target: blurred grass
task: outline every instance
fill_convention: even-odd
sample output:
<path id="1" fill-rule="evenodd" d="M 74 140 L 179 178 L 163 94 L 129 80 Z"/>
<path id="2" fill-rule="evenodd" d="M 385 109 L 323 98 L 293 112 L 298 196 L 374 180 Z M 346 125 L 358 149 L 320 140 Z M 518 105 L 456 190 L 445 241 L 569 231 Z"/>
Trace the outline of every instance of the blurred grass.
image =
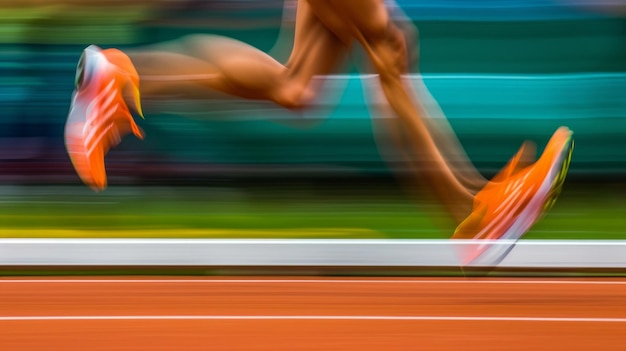
<path id="1" fill-rule="evenodd" d="M 0 238 L 42 237 L 63 238 L 83 237 L 140 238 L 150 237 L 159 238 L 403 238 L 444 239 L 450 236 L 454 228 L 441 218 L 441 211 L 434 205 L 424 201 L 415 203 L 393 186 L 353 187 L 349 188 L 309 186 L 295 186 L 247 187 L 111 187 L 104 192 L 97 194 L 84 187 L 57 187 L 49 186 L 19 187 L 0 187 Z M 561 197 L 551 212 L 526 235 L 526 239 L 626 239 L 626 205 L 624 185 L 566 186 Z"/>

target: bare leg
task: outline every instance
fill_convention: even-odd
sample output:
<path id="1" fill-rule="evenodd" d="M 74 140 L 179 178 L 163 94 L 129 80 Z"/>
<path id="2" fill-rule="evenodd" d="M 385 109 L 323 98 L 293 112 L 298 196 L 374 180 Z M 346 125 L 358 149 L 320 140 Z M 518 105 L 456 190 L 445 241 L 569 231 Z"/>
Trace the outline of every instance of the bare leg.
<path id="1" fill-rule="evenodd" d="M 421 102 L 415 106 L 420 109 L 419 114 L 423 116 L 426 124 L 429 129 L 434 141 L 458 180 L 472 193 L 476 193 L 486 185 L 487 181 L 473 165 L 446 117 L 419 74 L 415 74 L 409 77 L 410 71 L 402 72 L 405 84 L 415 100 Z M 401 124 L 386 100 L 379 83 L 371 79 L 365 79 L 365 85 L 366 91 L 371 97 L 374 102 L 372 112 L 377 115 L 385 118 L 376 118 L 377 124 L 387 124 L 380 127 L 386 130 L 395 128 L 398 132 L 393 135 L 404 135 Z M 392 21 L 401 30 L 407 44 L 409 67 L 416 67 L 419 63 L 419 40 L 418 31 L 408 16 L 397 5 L 392 3 L 388 9 Z M 401 152 L 408 149 L 396 147 L 396 157 L 407 159 L 402 168 L 410 169 L 407 163 L 411 158 L 406 156 L 402 157 Z M 405 137 L 398 141 L 382 137 L 381 143 L 388 142 L 399 145 Z"/>
<path id="2" fill-rule="evenodd" d="M 192 35 L 177 40 L 133 51 L 127 52 L 140 75 L 142 95 L 147 99 L 164 94 L 181 98 L 202 98 L 216 91 L 245 98 L 277 101 L 276 88 L 281 77 L 287 73 L 285 67 L 266 54 L 244 43 L 224 37 L 208 35 Z"/>
<path id="3" fill-rule="evenodd" d="M 322 22 L 344 42 L 354 38 L 361 43 L 379 74 L 381 87 L 391 107 L 400 119 L 408 136 L 408 141 L 414 150 L 415 159 L 425 179 L 455 219 L 460 222 L 470 213 L 474 197 L 459 181 L 447 164 L 445 159 L 436 144 L 412 95 L 402 79 L 401 74 L 407 71 L 406 62 L 406 51 L 404 39 L 399 31 L 391 22 L 383 2 L 376 0 L 345 0 L 337 2 L 326 0 L 310 0 L 313 11 Z"/>
<path id="4" fill-rule="evenodd" d="M 407 77 L 405 81 L 405 85 L 409 91 L 413 92 L 415 100 L 422 102 L 416 106 L 420 115 L 424 116 L 424 121 L 435 143 L 442 154 L 446 162 L 460 183 L 470 191 L 475 194 L 486 185 L 487 181 L 473 165 L 445 116 L 423 82 L 418 80 L 416 89 L 411 89 L 414 82 Z M 390 142 L 397 145 L 395 149 L 397 156 L 410 160 L 410 156 L 406 155 L 402 156 L 402 152 L 411 152 L 410 148 L 401 148 L 403 140 L 407 138 L 402 123 L 386 100 L 379 82 L 365 79 L 364 86 L 373 103 L 370 107 L 373 114 L 379 117 L 375 119 L 376 125 L 385 130 L 392 129 L 398 130 L 393 135 L 401 140 L 390 140 L 386 137 L 382 137 L 381 143 Z M 404 168 L 408 167 L 405 163 Z"/>
<path id="5" fill-rule="evenodd" d="M 216 91 L 235 96 L 250 99 L 271 101 L 288 108 L 299 108 L 310 103 L 319 87 L 320 80 L 311 83 L 313 76 L 329 74 L 346 54 L 347 48 L 330 32 L 318 22 L 310 11 L 307 3 L 299 1 L 293 48 L 288 62 L 284 65 L 265 53 L 245 43 L 225 37 L 209 35 L 192 35 L 170 42 L 156 45 L 127 53 L 136 67 L 141 79 L 142 95 L 147 99 L 164 95 L 182 98 L 200 98 L 211 96 Z"/>
<path id="6" fill-rule="evenodd" d="M 309 84 L 314 75 L 328 73 L 345 53 L 355 38 L 363 45 L 379 74 L 382 88 L 391 106 L 404 125 L 411 148 L 417 156 L 416 161 L 424 177 L 455 219 L 460 222 L 470 212 L 473 197 L 456 178 L 438 149 L 399 74 L 406 71 L 406 54 L 396 27 L 391 26 L 383 3 L 376 1 L 343 1 L 335 3 L 328 1 L 318 0 L 309 2 L 299 1 L 294 46 L 290 58 L 285 66 L 266 54 L 244 43 L 231 39 L 215 36 L 191 36 L 147 50 L 128 53 L 140 74 L 143 96 L 154 94 L 186 94 L 180 97 L 200 97 L 204 94 L 215 91 L 250 99 L 268 100 L 289 108 L 299 108 L 311 100 L 316 89 Z"/>

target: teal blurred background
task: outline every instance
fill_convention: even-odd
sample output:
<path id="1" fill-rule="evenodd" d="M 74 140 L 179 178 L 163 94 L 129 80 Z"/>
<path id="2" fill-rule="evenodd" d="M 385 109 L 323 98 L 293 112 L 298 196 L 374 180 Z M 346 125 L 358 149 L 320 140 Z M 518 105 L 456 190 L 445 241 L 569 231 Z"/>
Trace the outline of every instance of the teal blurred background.
<path id="1" fill-rule="evenodd" d="M 536 141 L 540 151 L 558 125 L 566 125 L 575 131 L 576 148 L 571 166 L 571 179 L 596 181 L 622 179 L 626 172 L 626 20 L 609 1 L 525 0 L 448 0 L 444 1 L 404 0 L 397 2 L 419 30 L 420 54 L 419 71 L 478 168 L 488 176 L 500 168 L 526 138 Z M 74 68 L 83 48 L 91 43 L 106 47 L 132 48 L 195 33 L 215 33 L 237 38 L 266 51 L 279 52 L 277 43 L 283 12 L 283 1 L 106 1 L 100 2 L 52 1 L 1 2 L 0 25 L 0 180 L 5 184 L 79 184 L 63 146 L 63 128 L 73 88 Z M 108 158 L 110 181 L 118 184 L 157 183 L 183 183 L 223 177 L 340 177 L 385 176 L 389 173 L 376 146 L 371 119 L 379 118 L 370 112 L 358 52 L 344 74 L 336 76 L 311 111 L 300 113 L 287 112 L 275 106 L 249 101 L 217 100 L 195 103 L 176 101 L 164 106 L 146 101 L 147 119 L 139 122 L 148 137 L 142 142 L 128 138 Z M 314 128 L 297 129 L 278 123 L 268 122 L 267 119 L 316 121 Z"/>

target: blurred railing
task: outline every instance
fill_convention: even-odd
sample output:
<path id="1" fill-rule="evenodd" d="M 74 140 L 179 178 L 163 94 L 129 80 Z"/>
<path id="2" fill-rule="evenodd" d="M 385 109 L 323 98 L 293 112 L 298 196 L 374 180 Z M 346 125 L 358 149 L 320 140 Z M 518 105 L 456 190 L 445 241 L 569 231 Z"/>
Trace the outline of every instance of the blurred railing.
<path id="1" fill-rule="evenodd" d="M 0 244 L 0 266 L 10 270 L 19 267 L 98 267 L 205 267 L 215 269 L 224 269 L 240 267 L 273 269 L 290 268 L 310 269 L 323 268 L 375 267 L 388 269 L 411 268 L 439 268 L 443 269 L 480 267 L 506 269 L 541 269 L 551 271 L 562 269 L 612 269 L 623 273 L 626 263 L 623 258 L 626 251 L 625 241 L 572 241 L 522 240 L 516 244 L 505 240 L 491 241 L 451 240 L 384 240 L 334 239 L 330 240 L 242 239 L 231 240 L 175 239 L 1 239 Z M 473 261 L 467 262 L 464 257 L 479 246 L 490 247 L 486 253 Z"/>

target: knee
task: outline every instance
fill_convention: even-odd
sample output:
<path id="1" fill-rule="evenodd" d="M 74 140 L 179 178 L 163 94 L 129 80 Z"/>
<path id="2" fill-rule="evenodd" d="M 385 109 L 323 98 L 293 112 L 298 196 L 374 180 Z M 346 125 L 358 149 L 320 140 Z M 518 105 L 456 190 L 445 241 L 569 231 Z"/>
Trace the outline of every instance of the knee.
<path id="1" fill-rule="evenodd" d="M 395 54 L 393 58 L 393 63 L 396 68 L 402 73 L 406 73 L 408 70 L 408 59 L 409 55 L 408 52 L 407 39 L 404 32 L 400 29 L 394 25 L 390 25 L 388 30 L 387 39 L 388 45 L 391 46 L 391 49 Z"/>
<path id="2" fill-rule="evenodd" d="M 404 34 L 396 27 L 392 24 L 388 23 L 383 31 L 374 37 L 366 38 L 375 56 L 375 64 L 382 79 L 389 79 L 399 77 L 408 71 L 408 51 Z"/>
<path id="3" fill-rule="evenodd" d="M 302 109 L 308 107 L 312 103 L 315 98 L 316 94 L 315 90 L 309 85 L 300 84 L 298 83 L 287 82 L 277 86 L 273 95 L 273 99 L 275 103 L 288 109 Z"/>

